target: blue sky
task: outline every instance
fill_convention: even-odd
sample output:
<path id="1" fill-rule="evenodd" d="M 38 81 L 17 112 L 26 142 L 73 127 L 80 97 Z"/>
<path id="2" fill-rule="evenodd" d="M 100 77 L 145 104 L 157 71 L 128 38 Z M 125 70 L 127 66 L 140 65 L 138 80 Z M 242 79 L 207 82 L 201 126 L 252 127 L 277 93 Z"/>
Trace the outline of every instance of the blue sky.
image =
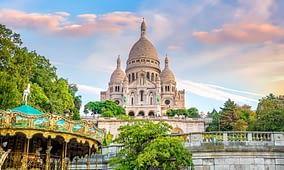
<path id="1" fill-rule="evenodd" d="M 144 16 L 148 27 L 148 36 L 155 46 L 161 61 L 161 69 L 163 69 L 165 54 L 169 57 L 170 67 L 174 73 L 177 82 L 178 88 L 186 90 L 186 107 L 196 107 L 202 112 L 212 111 L 214 107 L 218 110 L 229 97 L 240 105 L 248 104 L 255 108 L 259 99 L 269 93 L 284 94 L 284 10 L 284 0 L 203 0 L 198 1 L 182 0 L 171 1 L 167 0 L 145 1 L 86 0 L 82 1 L 68 0 L 0 0 L 0 23 L 6 25 L 15 31 L 20 33 L 25 46 L 48 58 L 57 68 L 58 75 L 68 79 L 69 82 L 78 84 L 80 94 L 84 102 L 100 100 L 99 92 L 106 89 L 111 73 L 115 69 L 117 55 L 121 56 L 123 69 L 125 65 L 129 52 L 132 46 L 138 39 L 140 35 L 140 24 Z"/>

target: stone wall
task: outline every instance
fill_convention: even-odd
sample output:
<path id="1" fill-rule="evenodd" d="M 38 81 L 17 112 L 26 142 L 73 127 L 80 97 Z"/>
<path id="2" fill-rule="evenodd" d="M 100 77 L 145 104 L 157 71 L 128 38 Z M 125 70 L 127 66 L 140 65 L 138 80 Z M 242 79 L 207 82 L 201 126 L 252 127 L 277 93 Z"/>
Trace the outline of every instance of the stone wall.
<path id="1" fill-rule="evenodd" d="M 133 119 L 138 120 L 145 120 L 160 121 L 164 121 L 170 124 L 173 128 L 174 129 L 181 133 L 204 132 L 205 131 L 204 127 L 205 121 L 204 119 L 181 118 L 159 117 L 155 117 L 151 118 L 147 117 L 136 117 Z M 114 135 L 114 137 L 118 135 L 119 131 L 118 130 L 120 126 L 125 125 L 129 122 L 124 120 L 113 118 L 99 118 L 95 119 L 91 117 L 84 117 L 82 118 L 87 119 L 93 121 L 98 124 L 99 129 L 100 128 L 104 128 L 107 132 L 108 133 L 109 132 Z"/>
<path id="2" fill-rule="evenodd" d="M 185 143 L 186 147 L 188 147 L 191 151 L 195 169 L 198 170 L 284 170 L 284 133 L 280 132 L 214 132 L 208 133 L 194 133 L 182 135 L 187 137 Z"/>
<path id="3" fill-rule="evenodd" d="M 224 152 L 193 152 L 193 159 L 195 170 L 284 170 L 284 152 L 257 152 L 251 151 L 247 152 L 235 151 L 231 152 L 228 151 Z"/>

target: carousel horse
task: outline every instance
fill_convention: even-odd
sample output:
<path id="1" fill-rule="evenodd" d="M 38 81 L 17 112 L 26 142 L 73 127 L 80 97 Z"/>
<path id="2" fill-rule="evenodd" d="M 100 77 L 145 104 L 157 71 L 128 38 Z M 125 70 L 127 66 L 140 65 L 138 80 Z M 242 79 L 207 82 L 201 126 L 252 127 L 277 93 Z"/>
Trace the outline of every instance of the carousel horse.
<path id="1" fill-rule="evenodd" d="M 23 100 L 25 103 L 25 105 L 26 103 L 27 105 L 28 97 L 30 94 L 30 84 L 28 84 L 27 89 L 24 90 L 23 95 Z"/>

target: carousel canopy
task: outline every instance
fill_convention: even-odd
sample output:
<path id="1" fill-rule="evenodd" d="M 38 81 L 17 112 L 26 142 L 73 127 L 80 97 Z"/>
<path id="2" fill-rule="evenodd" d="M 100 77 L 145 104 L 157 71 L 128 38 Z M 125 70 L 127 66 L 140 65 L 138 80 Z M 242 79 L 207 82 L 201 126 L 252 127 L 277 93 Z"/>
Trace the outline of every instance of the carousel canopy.
<path id="1" fill-rule="evenodd" d="M 44 114 L 44 113 L 38 110 L 31 106 L 27 105 L 22 105 L 11 109 L 12 111 L 19 112 L 30 115 L 39 115 Z"/>

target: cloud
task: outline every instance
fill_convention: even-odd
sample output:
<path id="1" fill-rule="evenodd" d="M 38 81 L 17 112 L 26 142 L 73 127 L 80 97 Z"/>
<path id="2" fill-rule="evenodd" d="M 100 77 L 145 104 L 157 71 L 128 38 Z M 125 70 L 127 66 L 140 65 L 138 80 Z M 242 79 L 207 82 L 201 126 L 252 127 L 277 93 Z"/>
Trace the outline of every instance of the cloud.
<path id="1" fill-rule="evenodd" d="M 279 40 L 280 38 L 284 36 L 284 28 L 280 23 L 272 22 L 273 17 L 274 18 L 278 16 L 272 16 L 277 9 L 277 3 L 273 0 L 265 0 L 261 1 L 257 0 L 238 0 L 235 5 L 236 7 L 231 10 L 233 11 L 224 11 L 224 13 L 228 13 L 231 17 L 231 19 L 227 21 L 223 21 L 223 25 L 214 29 L 207 31 L 196 31 L 192 33 L 195 38 L 203 42 L 208 43 L 220 43 L 224 44 L 229 43 L 267 43 Z"/>
<path id="2" fill-rule="evenodd" d="M 100 88 L 87 85 L 81 84 L 75 84 L 77 85 L 80 92 L 82 92 L 94 94 L 99 95 L 101 91 L 104 91 L 105 89 Z"/>
<path id="3" fill-rule="evenodd" d="M 244 21 L 249 21 L 260 22 L 267 21 L 271 16 L 272 8 L 276 6 L 275 0 L 260 0 L 262 1 L 256 0 L 238 0 L 238 8 L 234 11 L 234 15 L 236 19 Z"/>
<path id="4" fill-rule="evenodd" d="M 246 94 L 254 96 L 258 96 L 261 97 L 265 95 L 263 94 L 255 93 L 251 92 L 238 90 L 224 87 L 210 84 L 207 86 L 214 88 L 223 90 L 233 92 L 241 93 L 242 94 Z"/>
<path id="5" fill-rule="evenodd" d="M 212 99 L 220 101 L 225 101 L 229 99 L 229 98 L 233 100 L 238 103 L 238 102 L 243 103 L 257 103 L 258 101 L 255 96 L 260 96 L 260 95 L 255 93 L 244 91 L 236 90 L 210 84 L 200 83 L 194 82 L 187 80 L 181 80 L 179 81 L 179 85 L 182 89 L 186 89 L 188 92 L 196 94 L 196 95 Z M 232 92 L 245 94 L 247 95 L 251 95 L 251 97 L 247 97 L 232 93 Z"/>
<path id="6" fill-rule="evenodd" d="M 88 14 L 82 14 L 78 15 L 73 21 L 69 19 L 70 14 L 62 11 L 53 13 L 46 14 L 36 13 L 28 13 L 23 11 L 10 9 L 0 9 L 0 17 L 1 23 L 13 28 L 34 30 L 39 32 L 53 35 L 74 36 L 85 36 L 89 35 L 103 32 L 114 33 L 119 33 L 124 31 L 128 29 L 132 29 L 136 28 L 136 23 L 142 20 L 141 18 L 130 12 L 113 12 L 102 15 Z"/>
<path id="7" fill-rule="evenodd" d="M 243 23 L 231 24 L 226 24 L 224 25 L 220 28 L 212 30 L 208 32 L 193 32 L 193 36 L 197 39 L 204 42 L 209 43 L 226 43 L 230 42 L 243 43 L 265 43 L 279 39 L 279 37 L 283 37 L 284 35 L 284 28 L 274 25 L 267 23 L 253 23 L 241 22 Z"/>

